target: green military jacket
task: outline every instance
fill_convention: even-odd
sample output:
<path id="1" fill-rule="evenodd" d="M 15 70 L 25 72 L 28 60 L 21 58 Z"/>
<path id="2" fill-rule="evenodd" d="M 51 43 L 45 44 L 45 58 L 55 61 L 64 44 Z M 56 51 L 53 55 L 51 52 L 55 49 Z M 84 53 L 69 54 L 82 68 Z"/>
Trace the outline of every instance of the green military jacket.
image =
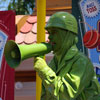
<path id="1" fill-rule="evenodd" d="M 54 55 L 54 57 L 50 63 L 49 66 L 46 66 L 40 70 L 38 70 L 39 76 L 41 77 L 42 81 L 42 89 L 41 100 L 100 100 L 100 89 L 99 84 L 96 77 L 93 66 L 89 59 L 80 52 L 78 50 L 76 46 L 75 45 L 71 47 L 65 55 L 60 63 L 58 63 L 56 58 Z"/>

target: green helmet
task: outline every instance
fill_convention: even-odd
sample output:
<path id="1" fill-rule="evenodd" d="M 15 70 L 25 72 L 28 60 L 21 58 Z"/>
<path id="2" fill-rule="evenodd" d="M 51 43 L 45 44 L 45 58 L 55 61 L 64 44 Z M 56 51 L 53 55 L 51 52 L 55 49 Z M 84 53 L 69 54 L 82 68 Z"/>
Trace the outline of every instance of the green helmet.
<path id="1" fill-rule="evenodd" d="M 77 34 L 78 34 L 78 29 L 77 22 L 74 16 L 71 14 L 67 12 L 58 12 L 52 15 L 47 23 L 46 27 L 45 28 L 47 29 L 51 27 L 55 27 L 60 28 L 71 31 Z"/>

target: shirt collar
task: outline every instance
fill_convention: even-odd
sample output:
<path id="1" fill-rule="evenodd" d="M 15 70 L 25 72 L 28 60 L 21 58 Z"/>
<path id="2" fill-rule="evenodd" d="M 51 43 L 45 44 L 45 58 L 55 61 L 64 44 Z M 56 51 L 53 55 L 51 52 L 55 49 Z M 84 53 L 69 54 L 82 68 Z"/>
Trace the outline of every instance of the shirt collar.
<path id="1" fill-rule="evenodd" d="M 66 61 L 69 60 L 75 56 L 78 51 L 77 47 L 75 46 L 77 45 L 73 45 L 67 52 L 65 55 L 65 56 L 62 60 L 62 61 L 58 66 L 58 68 L 56 72 L 57 74 L 61 69 L 62 67 L 63 69 L 63 65 L 64 66 Z"/>

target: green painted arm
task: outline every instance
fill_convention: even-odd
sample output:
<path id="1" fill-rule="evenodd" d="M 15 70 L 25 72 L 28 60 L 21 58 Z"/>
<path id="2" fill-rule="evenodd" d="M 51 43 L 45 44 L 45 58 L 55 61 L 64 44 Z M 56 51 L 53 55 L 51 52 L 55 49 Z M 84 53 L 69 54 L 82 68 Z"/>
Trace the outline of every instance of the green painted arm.
<path id="1" fill-rule="evenodd" d="M 72 99 L 77 97 L 77 99 L 79 95 L 79 98 L 83 98 L 85 98 L 83 99 L 82 100 L 87 100 L 86 99 L 87 97 L 88 99 L 88 96 L 93 96 L 95 92 L 96 91 L 94 87 L 96 86 L 90 87 L 94 89 L 94 90 L 86 97 L 82 91 L 87 87 L 88 87 L 88 86 L 90 82 L 90 79 L 91 81 L 94 74 L 93 68 L 91 67 L 93 67 L 89 60 L 83 57 L 78 59 L 75 63 L 74 61 L 71 65 L 70 64 L 71 68 L 69 72 L 65 74 L 64 71 L 66 71 L 68 67 L 69 66 L 65 64 L 64 69 L 63 67 L 61 71 L 60 69 L 60 73 L 63 73 L 61 74 L 56 75 L 55 71 L 52 70 L 46 63 L 42 58 L 38 57 L 37 56 L 34 67 L 35 69 L 38 73 L 42 80 L 43 84 L 43 86 L 44 86 L 46 90 L 45 90 L 42 95 L 46 94 L 45 93 L 45 91 L 47 92 L 47 91 L 51 94 L 56 98 L 61 98 L 56 100 L 70 100 L 71 97 Z M 88 93 L 91 91 L 86 92 Z M 83 61 L 86 60 L 85 62 Z M 53 65 L 52 63 L 51 65 Z M 88 75 L 88 79 L 87 77 Z M 49 99 L 49 96 L 48 97 Z M 64 99 L 61 99 L 62 98 Z"/>

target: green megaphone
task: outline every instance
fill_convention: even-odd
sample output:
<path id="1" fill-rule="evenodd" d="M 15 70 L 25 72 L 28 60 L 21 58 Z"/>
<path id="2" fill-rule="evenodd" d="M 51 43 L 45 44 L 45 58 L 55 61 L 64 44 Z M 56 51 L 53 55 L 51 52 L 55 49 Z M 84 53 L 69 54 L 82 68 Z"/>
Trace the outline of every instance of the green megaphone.
<path id="1" fill-rule="evenodd" d="M 15 68 L 21 63 L 21 61 L 25 60 L 25 59 L 37 56 L 42 56 L 48 53 L 52 50 L 52 48 L 51 44 L 47 43 L 40 43 L 28 45 L 20 45 L 16 44 L 13 40 L 10 40 L 6 43 L 4 51 L 5 58 L 7 62 L 10 67 Z"/>

